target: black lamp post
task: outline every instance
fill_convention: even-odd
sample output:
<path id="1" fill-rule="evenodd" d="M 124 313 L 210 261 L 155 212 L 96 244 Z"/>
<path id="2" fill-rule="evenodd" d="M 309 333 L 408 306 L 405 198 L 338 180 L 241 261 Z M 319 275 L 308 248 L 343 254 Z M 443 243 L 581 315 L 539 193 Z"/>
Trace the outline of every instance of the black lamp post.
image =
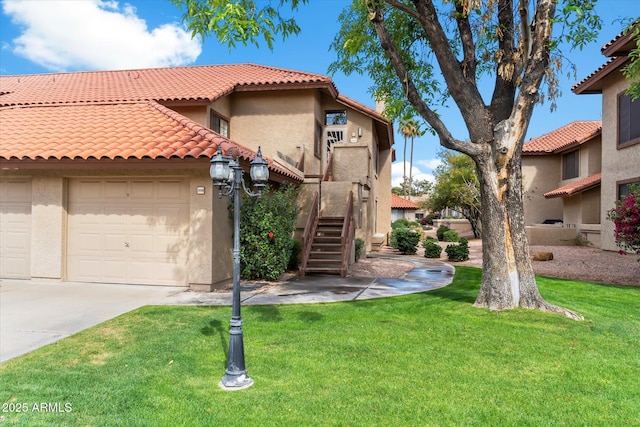
<path id="1" fill-rule="evenodd" d="M 237 390 L 247 388 L 253 385 L 253 381 L 247 374 L 245 366 L 242 323 L 241 312 L 240 289 L 240 195 L 241 188 L 250 197 L 260 196 L 268 180 L 269 174 L 267 163 L 262 156 L 260 146 L 258 150 L 257 155 L 251 162 L 250 175 L 257 192 L 255 193 L 246 187 L 243 176 L 243 171 L 237 158 L 235 159 L 230 155 L 223 157 L 220 146 L 216 155 L 211 161 L 210 175 L 214 185 L 218 187 L 218 197 L 226 196 L 233 197 L 234 209 L 233 282 L 232 316 L 230 322 L 230 328 L 229 349 L 225 374 L 219 383 L 220 387 L 226 390 Z"/>

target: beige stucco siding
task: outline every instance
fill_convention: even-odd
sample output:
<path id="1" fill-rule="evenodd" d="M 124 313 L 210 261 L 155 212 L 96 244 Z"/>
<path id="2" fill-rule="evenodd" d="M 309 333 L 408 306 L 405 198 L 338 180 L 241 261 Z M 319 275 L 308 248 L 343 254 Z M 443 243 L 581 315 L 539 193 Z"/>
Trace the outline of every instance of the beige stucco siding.
<path id="1" fill-rule="evenodd" d="M 180 114 L 204 126 L 208 126 L 207 107 L 203 105 L 204 106 L 171 106 L 170 108 Z"/>
<path id="2" fill-rule="evenodd" d="M 52 171 L 34 175 L 32 181 L 32 213 L 31 278 L 62 279 L 65 273 L 66 230 L 67 182 L 65 178 Z"/>
<path id="3" fill-rule="evenodd" d="M 313 92 L 309 90 L 293 90 L 281 92 L 270 92 L 238 93 L 233 95 L 231 112 L 231 139 L 242 144 L 257 150 L 258 145 L 262 148 L 262 152 L 266 157 L 275 158 L 279 152 L 297 162 L 304 151 L 306 157 L 313 157 L 315 127 L 314 104 Z"/>
<path id="4" fill-rule="evenodd" d="M 615 251 L 619 249 L 615 244 L 613 223 L 606 218 L 606 212 L 614 207 L 617 195 L 617 182 L 640 177 L 640 144 L 633 145 L 619 149 L 617 145 L 618 121 L 618 95 L 628 88 L 628 82 L 618 73 L 612 73 L 607 79 L 603 93 L 603 101 L 602 166 L 603 174 L 601 184 L 602 195 L 600 213 L 602 220 L 601 235 L 602 249 Z"/>
<path id="5" fill-rule="evenodd" d="M 391 230 L 391 167 L 392 149 L 380 151 L 378 178 L 374 190 L 374 194 L 376 195 L 375 206 L 377 210 L 377 218 L 375 226 L 375 233 L 386 234 Z"/>
<path id="6" fill-rule="evenodd" d="M 546 155 L 542 156 L 523 156 L 522 161 L 522 169 L 524 192 L 524 205 L 525 225 L 539 224 L 548 219 L 563 219 L 563 204 L 561 198 L 545 199 L 544 194 L 559 187 L 561 175 L 560 157 L 557 155 Z"/>

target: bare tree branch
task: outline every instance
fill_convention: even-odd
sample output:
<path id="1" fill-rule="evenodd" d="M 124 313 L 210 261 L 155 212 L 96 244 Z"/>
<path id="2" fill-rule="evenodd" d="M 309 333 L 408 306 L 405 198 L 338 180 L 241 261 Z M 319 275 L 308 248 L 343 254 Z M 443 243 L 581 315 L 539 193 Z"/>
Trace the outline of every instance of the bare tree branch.
<path id="1" fill-rule="evenodd" d="M 381 44 L 382 48 L 389 59 L 396 73 L 406 90 L 408 100 L 418 112 L 436 132 L 439 136 L 441 145 L 447 148 L 457 150 L 469 155 L 479 154 L 479 148 L 471 144 L 456 140 L 451 134 L 440 118 L 423 100 L 403 62 L 397 47 L 393 42 L 385 26 L 383 13 L 378 6 L 374 6 L 370 11 L 370 19 L 375 29 Z"/>
<path id="2" fill-rule="evenodd" d="M 435 8 L 431 0 L 412 0 L 419 14 L 418 21 L 423 29 L 438 63 L 450 93 L 461 113 L 473 143 L 484 143 L 492 140 L 492 129 L 491 118 L 485 108 L 484 102 L 476 84 L 474 84 L 475 78 L 471 79 L 467 78 L 463 72 L 463 68 L 455 56 L 445 32 L 441 25 Z"/>
<path id="3" fill-rule="evenodd" d="M 464 7 L 462 3 L 458 1 L 455 6 L 456 10 L 456 20 L 462 44 L 464 58 L 461 63 L 461 67 L 463 76 L 470 80 L 475 86 L 476 82 L 476 49 L 473 37 L 471 26 L 469 22 L 468 12 Z"/>
<path id="4" fill-rule="evenodd" d="M 496 124 L 510 116 L 514 101 L 516 85 L 515 80 L 522 70 L 522 67 L 515 64 L 514 26 L 513 11 L 513 4 L 512 0 L 500 0 L 498 4 L 498 49 L 499 54 L 496 54 L 496 59 L 497 65 L 494 90 L 492 97 L 490 110 Z"/>

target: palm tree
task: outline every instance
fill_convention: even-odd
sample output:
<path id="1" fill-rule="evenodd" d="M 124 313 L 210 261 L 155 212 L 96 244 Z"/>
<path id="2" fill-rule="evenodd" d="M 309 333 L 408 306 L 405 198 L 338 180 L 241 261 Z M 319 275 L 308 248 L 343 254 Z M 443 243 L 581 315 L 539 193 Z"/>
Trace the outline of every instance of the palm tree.
<path id="1" fill-rule="evenodd" d="M 414 137 L 423 135 L 424 131 L 420 129 L 420 123 L 414 118 L 408 118 L 401 121 L 400 127 L 400 131 L 403 135 L 405 140 L 404 145 L 404 177 L 405 183 L 404 187 L 405 189 L 404 194 L 406 199 L 408 186 L 409 196 L 412 192 L 412 171 L 413 157 Z M 410 169 L 408 183 L 406 180 L 406 152 L 407 138 L 411 138 L 410 163 Z"/>

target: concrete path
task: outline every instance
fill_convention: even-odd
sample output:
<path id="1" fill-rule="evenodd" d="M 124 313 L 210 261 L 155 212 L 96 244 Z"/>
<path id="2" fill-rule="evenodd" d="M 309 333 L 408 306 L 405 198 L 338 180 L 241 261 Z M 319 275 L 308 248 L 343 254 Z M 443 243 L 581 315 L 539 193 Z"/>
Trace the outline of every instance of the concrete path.
<path id="1" fill-rule="evenodd" d="M 177 293 L 184 292 L 185 288 L 179 287 L 167 287 L 40 281 L 2 279 L 0 283 L 0 363 L 66 337 L 85 329 L 145 305 L 162 304 Z"/>
<path id="2" fill-rule="evenodd" d="M 196 293 L 182 287 L 123 285 L 2 279 L 0 283 L 0 363 L 8 360 L 145 305 L 231 305 L 231 292 Z M 295 277 L 287 281 L 275 283 L 242 282 L 241 299 L 243 305 L 263 305 L 346 301 L 395 296 L 438 289 L 451 283 L 455 270 L 453 266 L 438 261 L 401 258 L 414 263 L 415 268 L 399 279 L 323 276 Z"/>

